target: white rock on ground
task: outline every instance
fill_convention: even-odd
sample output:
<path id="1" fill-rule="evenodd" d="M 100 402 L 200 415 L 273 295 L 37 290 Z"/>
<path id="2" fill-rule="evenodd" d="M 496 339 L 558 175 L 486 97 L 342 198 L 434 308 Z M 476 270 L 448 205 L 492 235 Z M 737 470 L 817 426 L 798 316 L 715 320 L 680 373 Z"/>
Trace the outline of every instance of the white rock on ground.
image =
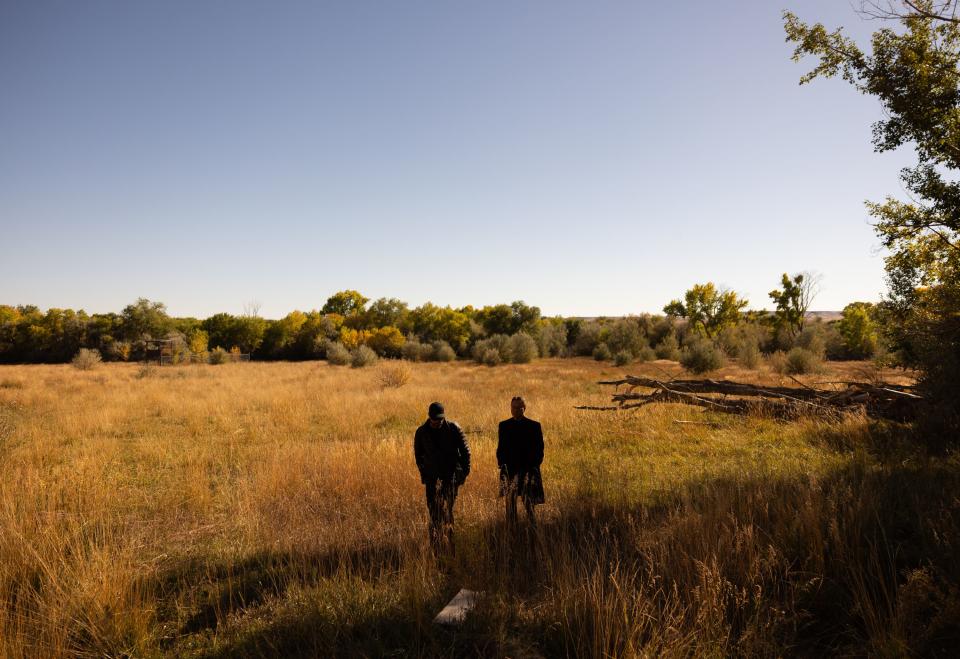
<path id="1" fill-rule="evenodd" d="M 478 594 L 474 591 L 465 589 L 461 589 L 445 607 L 440 612 L 434 619 L 435 624 L 454 626 L 460 625 L 463 621 L 467 613 L 474 608 Z"/>

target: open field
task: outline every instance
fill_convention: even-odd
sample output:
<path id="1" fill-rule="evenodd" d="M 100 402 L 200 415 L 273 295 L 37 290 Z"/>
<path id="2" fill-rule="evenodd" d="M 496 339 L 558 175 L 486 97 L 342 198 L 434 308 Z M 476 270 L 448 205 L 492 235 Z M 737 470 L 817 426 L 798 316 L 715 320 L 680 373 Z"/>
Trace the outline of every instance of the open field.
<path id="1" fill-rule="evenodd" d="M 960 610 L 955 549 L 960 543 L 960 477 L 955 458 L 901 457 L 899 429 L 852 417 L 838 425 L 708 415 L 689 406 L 661 405 L 623 413 L 583 412 L 575 404 L 605 404 L 610 393 L 594 381 L 628 372 L 660 377 L 679 368 L 666 361 L 620 369 L 581 358 L 491 368 L 463 363 L 410 364 L 411 382 L 396 389 L 379 384 L 379 367 L 356 370 L 320 362 L 201 365 L 155 369 L 113 363 L 85 373 L 65 366 L 0 366 L 0 651 L 1 656 L 577 656 L 936 653 L 954 647 Z M 434 398 L 469 432 L 474 469 L 457 502 L 457 556 L 438 565 L 428 550 L 423 494 L 412 456 L 412 434 Z M 543 422 L 546 439 L 544 478 L 547 498 L 536 534 L 505 537 L 497 492 L 496 427 L 516 393 L 526 396 L 529 416 Z M 484 592 L 475 613 L 458 632 L 435 629 L 430 619 L 461 586 Z M 847 362 L 806 381 L 863 378 L 867 365 Z M 727 368 L 718 375 L 777 383 L 779 376 Z M 673 423 L 707 419 L 714 425 Z"/>

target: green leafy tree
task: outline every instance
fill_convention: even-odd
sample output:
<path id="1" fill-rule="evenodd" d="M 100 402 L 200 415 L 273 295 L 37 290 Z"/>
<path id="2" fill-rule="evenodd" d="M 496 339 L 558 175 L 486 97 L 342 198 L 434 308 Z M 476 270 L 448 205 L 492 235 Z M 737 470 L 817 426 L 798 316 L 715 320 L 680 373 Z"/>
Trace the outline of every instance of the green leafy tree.
<path id="1" fill-rule="evenodd" d="M 257 350 L 263 342 L 267 326 L 266 320 L 254 315 L 235 316 L 226 313 L 218 313 L 204 320 L 199 327 L 208 334 L 210 348 L 220 347 L 229 350 L 237 348 L 243 353 L 251 353 Z"/>
<path id="2" fill-rule="evenodd" d="M 370 299 L 355 290 L 345 290 L 336 293 L 328 298 L 321 311 L 325 314 L 335 313 L 345 317 L 355 314 L 360 314 L 369 300 Z"/>
<path id="3" fill-rule="evenodd" d="M 231 347 L 238 347 L 242 353 L 250 354 L 254 352 L 259 348 L 262 343 L 266 327 L 266 321 L 258 316 L 252 315 L 246 315 L 234 318 L 232 335 L 234 342 Z"/>
<path id="4" fill-rule="evenodd" d="M 139 298 L 136 302 L 124 308 L 121 314 L 123 321 L 123 334 L 126 339 L 136 341 L 145 337 L 160 338 L 166 335 L 172 328 L 172 322 L 167 313 L 165 304 L 158 302 L 152 302 L 145 298 Z"/>
<path id="5" fill-rule="evenodd" d="M 611 352 L 615 355 L 622 352 L 626 352 L 632 357 L 638 356 L 643 348 L 648 347 L 647 341 L 636 318 L 622 318 L 603 328 L 600 337 L 602 342 L 606 343 Z"/>
<path id="6" fill-rule="evenodd" d="M 522 331 L 533 336 L 538 331 L 541 314 L 539 307 L 528 305 L 522 301 L 514 301 L 510 305 L 502 304 L 484 307 L 475 313 L 476 320 L 480 323 L 488 335 L 499 334 L 512 335 Z"/>
<path id="7" fill-rule="evenodd" d="M 428 302 L 411 311 L 410 318 L 414 331 L 424 342 L 444 341 L 461 353 L 466 347 L 471 335 L 471 326 L 469 316 L 448 306 L 440 307 Z"/>
<path id="8" fill-rule="evenodd" d="M 312 359 L 320 357 L 324 354 L 329 341 L 334 339 L 338 336 L 344 320 L 341 315 L 332 313 L 326 314 L 315 310 L 302 315 L 303 321 L 299 326 L 291 349 L 290 356 L 296 359 Z"/>
<path id="9" fill-rule="evenodd" d="M 409 331 L 409 309 L 407 303 L 395 298 L 379 298 L 370 304 L 362 315 L 363 319 L 362 329 L 374 329 L 384 327 L 395 327 L 403 331 Z"/>
<path id="10" fill-rule="evenodd" d="M 726 327 L 734 325 L 738 322 L 742 309 L 747 306 L 747 301 L 740 298 L 734 291 L 719 289 L 711 282 L 695 285 L 686 292 L 684 301 L 673 300 L 663 308 L 667 315 L 685 318 L 694 330 L 702 333 L 712 340 Z"/>
<path id="11" fill-rule="evenodd" d="M 871 357 L 877 351 L 878 339 L 877 325 L 872 317 L 874 305 L 862 302 L 855 302 L 847 305 L 843 310 L 841 320 L 837 322 L 837 329 L 843 340 L 844 350 L 847 356 L 856 359 L 863 359 Z"/>
<path id="12" fill-rule="evenodd" d="M 960 181 L 956 180 L 960 164 L 960 20 L 957 1 L 906 0 L 873 7 L 870 17 L 884 19 L 888 23 L 873 33 L 870 52 L 865 51 L 839 29 L 829 31 L 821 24 L 806 24 L 789 11 L 784 14 L 787 39 L 795 44 L 794 61 L 812 55 L 817 61 L 815 68 L 801 78 L 801 83 L 839 75 L 859 91 L 877 98 L 883 106 L 885 117 L 873 125 L 874 149 L 882 152 L 913 144 L 918 162 L 902 170 L 901 179 L 910 201 L 889 197 L 881 202 L 868 202 L 869 213 L 876 219 L 875 229 L 890 255 L 885 259 L 890 292 L 886 303 L 892 347 L 923 371 L 921 381 L 931 398 L 939 402 L 945 429 L 960 427 Z"/>
<path id="13" fill-rule="evenodd" d="M 228 313 L 217 313 L 202 321 L 201 328 L 208 334 L 208 344 L 210 348 L 215 348 L 219 347 L 228 350 L 236 344 L 234 335 L 235 327 L 235 317 Z"/>
<path id="14" fill-rule="evenodd" d="M 265 330 L 261 350 L 267 357 L 276 359 L 285 358 L 294 358 L 292 348 L 302 327 L 307 321 L 306 314 L 300 311 L 293 311 L 283 318 L 275 321 L 268 321 Z"/>
<path id="15" fill-rule="evenodd" d="M 818 277 L 810 273 L 795 274 L 793 278 L 784 273 L 781 282 L 781 289 L 775 289 L 768 294 L 776 305 L 775 316 L 775 323 L 778 328 L 785 330 L 792 336 L 799 334 L 803 329 L 806 315 L 818 290 Z"/>

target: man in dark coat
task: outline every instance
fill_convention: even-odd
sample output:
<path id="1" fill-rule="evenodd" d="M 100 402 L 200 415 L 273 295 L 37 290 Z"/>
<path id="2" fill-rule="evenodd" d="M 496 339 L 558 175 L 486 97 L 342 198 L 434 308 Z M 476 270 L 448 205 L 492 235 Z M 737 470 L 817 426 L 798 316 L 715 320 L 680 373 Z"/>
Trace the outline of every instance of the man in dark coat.
<path id="1" fill-rule="evenodd" d="M 430 517 L 430 533 L 431 545 L 436 553 L 444 541 L 453 549 L 453 508 L 458 489 L 465 481 L 470 471 L 470 453 L 464 432 L 457 423 L 446 419 L 443 405 L 437 401 L 429 405 L 427 421 L 416 430 L 414 441 L 414 453 L 421 480 L 425 487 L 426 500 Z"/>
<path id="2" fill-rule="evenodd" d="M 544 502 L 544 495 L 540 469 L 544 453 L 544 443 L 541 424 L 525 416 L 526 403 L 522 397 L 516 396 L 511 401 L 511 418 L 499 423 L 497 455 L 501 481 L 500 491 L 506 500 L 507 525 L 514 525 L 517 520 L 516 497 L 522 497 L 528 520 L 535 525 L 534 506 Z"/>

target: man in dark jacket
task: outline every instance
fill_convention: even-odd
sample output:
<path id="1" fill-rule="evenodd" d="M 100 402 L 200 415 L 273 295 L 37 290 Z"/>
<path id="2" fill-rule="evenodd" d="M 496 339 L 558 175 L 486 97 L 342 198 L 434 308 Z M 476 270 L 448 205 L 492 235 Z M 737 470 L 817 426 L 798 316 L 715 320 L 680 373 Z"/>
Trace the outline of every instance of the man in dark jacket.
<path id="1" fill-rule="evenodd" d="M 470 453 L 464 432 L 458 424 L 445 418 L 444 407 L 440 402 L 430 403 L 427 421 L 416 430 L 414 441 L 415 459 L 425 491 L 430 520 L 430 540 L 435 552 L 440 548 L 441 543 L 445 542 L 453 549 L 453 510 L 458 488 L 464 483 L 470 471 Z"/>
<path id="2" fill-rule="evenodd" d="M 525 416 L 526 405 L 522 397 L 516 396 L 511 401 L 511 418 L 499 423 L 497 455 L 501 481 L 500 491 L 506 500 L 507 525 L 513 526 L 517 520 L 516 497 L 522 497 L 528 520 L 535 525 L 534 505 L 544 503 L 544 495 L 540 469 L 544 453 L 544 443 L 541 424 Z"/>

